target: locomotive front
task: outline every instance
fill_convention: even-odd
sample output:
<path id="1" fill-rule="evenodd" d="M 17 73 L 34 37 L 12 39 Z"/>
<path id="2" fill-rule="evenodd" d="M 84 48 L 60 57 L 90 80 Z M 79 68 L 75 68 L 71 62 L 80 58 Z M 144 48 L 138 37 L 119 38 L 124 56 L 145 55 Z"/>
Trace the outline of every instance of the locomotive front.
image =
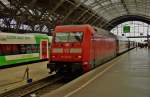
<path id="1" fill-rule="evenodd" d="M 70 62 L 71 62 L 79 61 L 80 62 L 82 58 L 82 41 L 83 33 L 81 32 L 56 32 L 55 34 L 54 41 L 53 39 L 54 45 L 53 43 L 52 48 L 51 56 L 52 61 Z"/>
<path id="2" fill-rule="evenodd" d="M 59 26 L 61 27 L 56 27 L 53 37 L 52 45 L 51 50 L 50 63 L 49 61 L 48 68 L 50 68 L 51 72 L 55 71 L 60 73 L 69 72 L 67 71 L 71 72 L 75 72 L 77 70 L 83 71 L 81 69 L 82 58 L 83 52 L 82 46 L 83 42 L 83 38 L 84 34 L 83 32 L 77 29 L 74 29 L 74 27 L 63 27 Z"/>

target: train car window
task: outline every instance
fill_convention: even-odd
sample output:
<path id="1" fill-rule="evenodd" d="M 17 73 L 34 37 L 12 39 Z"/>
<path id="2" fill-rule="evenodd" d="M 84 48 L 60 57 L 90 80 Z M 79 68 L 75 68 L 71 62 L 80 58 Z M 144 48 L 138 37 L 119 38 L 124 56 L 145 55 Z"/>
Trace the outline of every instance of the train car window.
<path id="1" fill-rule="evenodd" d="M 28 54 L 32 53 L 32 46 L 33 45 L 29 44 L 26 46 L 27 52 Z"/>
<path id="2" fill-rule="evenodd" d="M 13 55 L 18 54 L 18 50 L 17 45 L 13 44 L 1 44 L 0 47 L 0 55 Z"/>
<path id="3" fill-rule="evenodd" d="M 64 32 L 63 33 L 57 32 L 55 38 L 55 42 L 67 42 L 68 40 L 68 35 L 69 37 L 68 33 Z"/>
<path id="4" fill-rule="evenodd" d="M 19 53 L 19 49 L 17 44 L 12 44 L 12 50 L 11 54 L 13 54 L 14 55 Z"/>
<path id="5" fill-rule="evenodd" d="M 23 54 L 38 53 L 40 52 L 40 44 L 0 44 L 0 56 L 6 55 L 10 55 Z"/>
<path id="6" fill-rule="evenodd" d="M 6 45 L 4 43 L 1 47 L 3 55 L 4 55 L 8 54 L 5 52 L 7 52 L 5 48 L 6 48 Z"/>
<path id="7" fill-rule="evenodd" d="M 2 55 L 5 55 L 5 50 L 4 52 L 5 48 L 5 44 L 2 44 L 1 47 Z"/>
<path id="8" fill-rule="evenodd" d="M 36 54 L 38 52 L 38 48 L 36 44 L 34 46 L 35 50 L 34 50 Z"/>
<path id="9" fill-rule="evenodd" d="M 35 45 L 33 44 L 31 44 L 31 52 L 33 53 L 37 52 L 35 50 Z"/>
<path id="10" fill-rule="evenodd" d="M 72 32 L 74 33 L 70 33 L 69 42 L 81 42 L 83 37 L 83 33 L 81 32 Z"/>
<path id="11" fill-rule="evenodd" d="M 7 44 L 6 46 L 5 44 L 5 48 L 4 51 L 6 55 L 10 55 L 12 53 L 12 49 L 11 44 Z"/>
<path id="12" fill-rule="evenodd" d="M 83 32 L 57 32 L 55 36 L 55 42 L 81 42 L 83 38 Z"/>
<path id="13" fill-rule="evenodd" d="M 3 55 L 2 46 L 0 43 L 0 56 L 2 56 Z"/>
<path id="14" fill-rule="evenodd" d="M 40 44 L 35 44 L 36 52 L 37 53 L 41 52 L 40 51 Z"/>
<path id="15" fill-rule="evenodd" d="M 26 45 L 22 44 L 20 46 L 20 54 L 25 54 L 27 50 L 26 47 Z"/>
<path id="16" fill-rule="evenodd" d="M 6 44 L 3 44 L 2 47 L 3 55 L 4 55 L 8 54 L 6 53 L 6 49 L 4 48 L 6 48 Z"/>
<path id="17" fill-rule="evenodd" d="M 38 53 L 39 51 L 39 44 L 32 44 L 32 53 Z"/>

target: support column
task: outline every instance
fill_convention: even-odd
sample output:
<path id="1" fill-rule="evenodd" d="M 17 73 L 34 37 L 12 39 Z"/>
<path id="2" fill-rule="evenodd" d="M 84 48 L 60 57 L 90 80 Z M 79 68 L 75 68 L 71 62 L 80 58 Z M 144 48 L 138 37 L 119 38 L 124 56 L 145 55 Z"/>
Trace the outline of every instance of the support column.
<path id="1" fill-rule="evenodd" d="M 147 38 L 148 48 L 150 48 L 150 44 L 149 35 L 149 25 L 148 23 L 147 34 Z"/>

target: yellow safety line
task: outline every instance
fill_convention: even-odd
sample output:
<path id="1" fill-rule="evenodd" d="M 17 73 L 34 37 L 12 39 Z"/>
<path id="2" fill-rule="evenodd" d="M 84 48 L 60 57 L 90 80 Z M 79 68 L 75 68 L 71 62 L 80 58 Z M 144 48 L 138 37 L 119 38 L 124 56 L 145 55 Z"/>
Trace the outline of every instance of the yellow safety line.
<path id="1" fill-rule="evenodd" d="M 126 53 L 120 56 L 119 57 L 118 59 L 114 60 L 115 61 L 110 63 L 113 63 L 101 72 L 97 74 L 94 78 L 88 81 L 84 84 L 82 85 L 78 88 L 64 96 L 64 97 L 68 97 L 72 95 L 83 88 L 89 84 L 93 81 L 97 79 L 97 78 L 101 76 L 107 71 L 111 68 L 112 68 L 112 66 L 116 65 L 114 64 L 118 62 L 118 60 L 124 58 L 122 57 L 126 57 L 124 56 L 128 54 Z M 108 64 L 107 62 L 106 64 Z M 112 59 L 112 61 L 113 61 L 113 60 Z"/>

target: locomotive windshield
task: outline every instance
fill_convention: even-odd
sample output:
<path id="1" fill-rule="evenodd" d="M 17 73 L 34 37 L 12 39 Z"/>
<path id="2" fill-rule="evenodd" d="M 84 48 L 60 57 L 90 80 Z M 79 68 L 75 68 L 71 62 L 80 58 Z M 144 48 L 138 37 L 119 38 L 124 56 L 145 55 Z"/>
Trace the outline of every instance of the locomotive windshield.
<path id="1" fill-rule="evenodd" d="M 55 38 L 55 42 L 82 42 L 83 34 L 82 32 L 57 32 Z"/>

